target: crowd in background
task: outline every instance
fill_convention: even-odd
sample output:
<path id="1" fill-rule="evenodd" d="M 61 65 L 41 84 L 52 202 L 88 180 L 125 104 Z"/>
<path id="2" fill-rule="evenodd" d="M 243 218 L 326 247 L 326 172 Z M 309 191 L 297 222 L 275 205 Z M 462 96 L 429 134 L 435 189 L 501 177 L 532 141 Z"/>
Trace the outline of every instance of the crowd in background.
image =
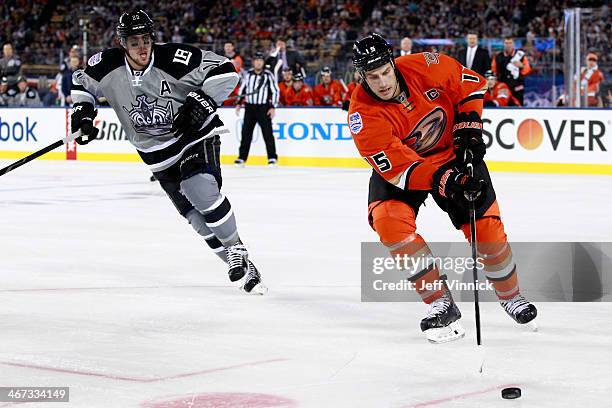
<path id="1" fill-rule="evenodd" d="M 548 76 L 559 75 L 562 70 L 564 23 L 563 11 L 569 1 L 549 0 L 531 2 L 524 0 L 474 0 L 468 3 L 457 0 L 428 0 L 418 1 L 386 0 L 370 2 L 355 0 L 234 0 L 221 2 L 173 0 L 155 5 L 141 1 L 120 1 L 82 0 L 77 3 L 61 0 L 50 2 L 43 0 L 5 0 L 0 6 L 0 44 L 11 44 L 14 59 L 19 60 L 22 68 L 18 76 L 2 74 L 9 89 L 18 90 L 17 77 L 22 77 L 29 90 L 37 85 L 40 104 L 69 104 L 69 95 L 65 95 L 66 81 L 72 71 L 83 64 L 84 57 L 102 49 L 117 45 L 114 31 L 120 12 L 139 7 L 149 10 L 157 23 L 156 41 L 193 43 L 223 54 L 226 42 L 232 42 L 236 53 L 248 67 L 252 53 L 262 51 L 273 58 L 278 51 L 278 39 L 283 40 L 287 53 L 296 52 L 301 62 L 297 69 L 303 75 L 305 88 L 314 88 L 324 80 L 321 69 L 329 66 L 333 78 L 339 81 L 345 95 L 353 77 L 350 59 L 352 41 L 375 30 L 390 39 L 399 51 L 402 38 L 411 38 L 411 52 L 431 51 L 442 52 L 459 58 L 466 46 L 465 37 L 467 32 L 479 34 L 481 47 L 487 50 L 492 58 L 495 53 L 503 52 L 503 38 L 508 37 L 521 38 L 514 44 L 524 52 L 533 74 L 541 74 L 546 66 Z M 609 80 L 612 67 L 612 18 L 607 5 L 603 3 L 589 18 L 584 19 L 583 29 L 588 51 L 597 57 L 597 63 Z M 16 103 L 6 92 L 0 104 Z M 83 32 L 87 31 L 87 49 L 83 48 Z M 281 82 L 282 67 L 275 66 L 277 75 Z M 70 62 L 71 57 L 77 57 L 79 65 Z M 586 60 L 584 70 L 589 69 Z M 51 73 L 49 67 L 57 67 Z"/>

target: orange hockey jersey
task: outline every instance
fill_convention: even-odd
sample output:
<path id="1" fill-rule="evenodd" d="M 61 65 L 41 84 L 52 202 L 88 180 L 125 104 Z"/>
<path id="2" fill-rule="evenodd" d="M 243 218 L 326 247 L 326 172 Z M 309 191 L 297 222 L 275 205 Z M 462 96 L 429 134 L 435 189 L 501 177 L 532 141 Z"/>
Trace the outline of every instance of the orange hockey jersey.
<path id="1" fill-rule="evenodd" d="M 314 96 L 312 90 L 308 85 L 304 84 L 302 88 L 297 92 L 295 91 L 293 87 L 288 88 L 285 97 L 286 106 L 314 106 Z"/>
<path id="2" fill-rule="evenodd" d="M 222 105 L 225 106 L 234 106 L 240 100 L 237 98 L 235 98 L 238 94 L 241 85 L 239 82 L 230 95 L 228 95 L 228 98 L 232 98 L 232 100 L 225 100 Z M 243 66 L 244 62 L 241 56 L 235 53 L 235 56 L 230 59 L 236 70 L 239 74 Z"/>
<path id="3" fill-rule="evenodd" d="M 352 81 L 354 82 L 350 82 L 347 86 L 347 91 L 344 96 L 343 100 L 349 100 L 349 102 L 352 96 L 352 95 L 358 84 L 359 83 Z"/>
<path id="4" fill-rule="evenodd" d="M 488 89 L 484 95 L 484 103 L 491 102 L 497 106 L 505 107 L 509 105 L 517 106 L 521 106 L 519 101 L 513 96 L 511 91 L 506 84 L 501 82 L 497 82 L 493 89 Z M 512 104 L 509 103 L 512 101 Z"/>
<path id="5" fill-rule="evenodd" d="M 463 112 L 474 111 L 482 115 L 483 96 L 487 88 L 485 79 L 475 72 L 464 67 L 453 58 L 435 53 L 418 53 L 400 57 L 395 60 L 402 92 L 395 100 L 383 101 L 370 95 L 360 83 L 355 90 L 350 103 L 348 122 L 354 142 L 362 157 L 386 180 L 402 189 L 419 190 L 430 190 L 432 186 L 432 176 L 439 166 L 454 158 L 452 131 L 456 111 Z"/>
<path id="6" fill-rule="evenodd" d="M 343 98 L 344 90 L 341 84 L 336 80 L 332 80 L 332 82 L 326 87 L 321 83 L 315 86 L 314 91 L 315 101 L 315 105 L 320 106 L 340 106 Z"/>
<path id="7" fill-rule="evenodd" d="M 286 99 L 286 95 L 288 91 L 291 87 L 291 81 L 288 85 L 285 81 L 280 81 L 278 84 L 279 89 L 280 93 L 279 100 L 281 106 L 287 106 Z"/>

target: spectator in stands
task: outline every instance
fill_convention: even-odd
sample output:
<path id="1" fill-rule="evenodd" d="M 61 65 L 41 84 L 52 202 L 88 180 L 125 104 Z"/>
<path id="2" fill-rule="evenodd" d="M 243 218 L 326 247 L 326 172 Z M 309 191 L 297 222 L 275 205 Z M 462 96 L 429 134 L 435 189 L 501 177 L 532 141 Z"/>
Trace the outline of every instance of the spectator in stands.
<path id="1" fill-rule="evenodd" d="M 496 54 L 492 61 L 492 70 L 496 75 L 499 81 L 504 83 L 508 86 L 519 103 L 523 106 L 524 88 L 525 76 L 529 75 L 532 69 L 524 51 L 520 49 L 515 49 L 514 44 L 514 40 L 507 36 L 504 40 L 504 51 Z"/>
<path id="2" fill-rule="evenodd" d="M 603 73 L 599 70 L 597 62 L 598 62 L 598 56 L 594 53 L 588 53 L 586 59 L 586 67 L 581 67 L 581 94 L 584 96 L 586 90 L 586 106 L 591 107 L 602 107 L 603 105 L 602 99 L 600 96 L 600 85 L 605 79 Z"/>
<path id="3" fill-rule="evenodd" d="M 27 108 L 36 107 L 42 107 L 42 103 L 36 90 L 28 86 L 27 80 L 24 76 L 20 76 L 17 81 L 19 92 L 14 99 L 14 106 L 29 107 Z"/>
<path id="4" fill-rule="evenodd" d="M 350 102 L 352 95 L 353 92 L 357 86 L 361 81 L 361 77 L 357 71 L 354 71 L 353 76 L 353 81 L 348 84 L 347 87 L 347 91 L 345 94 L 344 99 L 342 105 L 342 109 L 346 111 L 348 111 L 349 110 Z"/>
<path id="5" fill-rule="evenodd" d="M 61 85 L 60 106 L 71 106 L 72 100 L 70 95 L 71 91 L 72 77 L 73 73 L 80 68 L 80 60 L 78 56 L 72 56 L 69 60 L 67 68 L 62 72 L 60 83 Z"/>
<path id="6" fill-rule="evenodd" d="M 467 46 L 459 52 L 459 62 L 466 67 L 484 76 L 487 71 L 491 69 L 491 60 L 487 50 L 478 46 L 478 34 L 471 32 L 469 32 L 466 37 Z"/>
<path id="7" fill-rule="evenodd" d="M 400 48 L 398 51 L 396 56 L 401 56 L 408 55 L 412 54 L 412 42 L 411 38 L 407 37 L 405 37 L 401 39 L 400 44 Z"/>
<path id="8" fill-rule="evenodd" d="M 497 78 L 493 71 L 489 70 L 484 75 L 487 80 L 487 86 L 488 88 L 484 96 L 484 106 L 489 107 L 521 106 L 514 96 L 509 88 L 506 84 L 497 81 Z"/>
<path id="9" fill-rule="evenodd" d="M 70 49 L 67 57 L 65 58 L 60 66 L 60 73 L 63 73 L 65 70 L 70 69 L 70 59 L 73 57 L 81 58 L 81 54 L 80 49 L 77 45 L 73 45 Z"/>
<path id="10" fill-rule="evenodd" d="M 7 43 L 3 45 L 3 56 L 0 60 L 0 77 L 7 77 L 8 83 L 9 88 L 14 87 L 17 83 L 18 78 L 22 72 L 22 68 L 20 59 L 14 54 L 12 45 L 11 43 Z"/>
<path id="11" fill-rule="evenodd" d="M 4 101 L 6 104 L 6 106 L 15 106 L 15 99 L 18 94 L 18 88 L 16 84 L 12 87 L 9 86 L 9 82 L 7 77 L 3 77 L 0 81 L 2 88 L 2 93 Z"/>
<path id="12" fill-rule="evenodd" d="M 314 96 L 312 90 L 308 85 L 304 84 L 304 77 L 301 72 L 293 73 L 293 81 L 292 86 L 287 93 L 285 99 L 287 106 L 314 106 Z"/>
<path id="13" fill-rule="evenodd" d="M 0 79 L 0 107 L 5 107 L 9 105 L 7 93 L 8 87 L 8 80 L 5 76 Z"/>
<path id="14" fill-rule="evenodd" d="M 326 106 L 341 107 L 342 102 L 345 92 L 342 85 L 339 81 L 333 79 L 331 68 L 326 66 L 320 71 L 321 81 L 319 84 L 314 87 L 314 104 L 317 106 Z"/>
<path id="15" fill-rule="evenodd" d="M 282 79 L 279 83 L 280 97 L 280 102 L 281 106 L 287 106 L 285 99 L 286 95 L 288 91 L 291 87 L 293 82 L 293 71 L 288 67 L 283 69 L 282 74 Z"/>
<path id="16" fill-rule="evenodd" d="M 46 76 L 42 75 L 38 79 L 37 91 L 44 107 L 52 106 L 56 106 L 57 98 L 58 96 L 56 90 L 55 85 L 50 82 Z"/>
<path id="17" fill-rule="evenodd" d="M 287 67 L 291 68 L 294 73 L 301 73 L 304 78 L 306 76 L 305 67 L 306 63 L 304 58 L 298 51 L 288 48 L 286 42 L 282 37 L 276 40 L 276 48 L 271 53 L 266 63 L 275 75 L 278 81 L 280 81 L 282 77 L 282 70 Z"/>
<path id="18" fill-rule="evenodd" d="M 607 108 L 608 108 L 612 107 L 612 81 L 608 80 L 608 81 L 603 82 L 600 87 L 600 92 L 602 103 L 602 107 Z"/>

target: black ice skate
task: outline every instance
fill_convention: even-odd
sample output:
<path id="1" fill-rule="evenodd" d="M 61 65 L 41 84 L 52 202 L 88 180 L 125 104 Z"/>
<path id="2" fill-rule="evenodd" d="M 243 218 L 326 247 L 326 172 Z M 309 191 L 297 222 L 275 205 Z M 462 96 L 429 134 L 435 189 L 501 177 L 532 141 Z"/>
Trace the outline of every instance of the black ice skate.
<path id="1" fill-rule="evenodd" d="M 501 305 L 509 316 L 513 318 L 518 324 L 527 324 L 531 322 L 534 327 L 535 325 L 534 320 L 537 315 L 537 311 L 536 307 L 525 299 L 521 294 L 519 294 L 508 300 L 500 300 Z"/>
<path id="2" fill-rule="evenodd" d="M 441 277 L 444 283 L 445 290 L 443 296 L 430 304 L 427 312 L 427 316 L 421 321 L 420 325 L 421 329 L 431 343 L 444 343 L 460 339 L 465 336 L 465 331 L 458 321 L 461 317 L 461 314 L 453 299 L 451 294 L 447 287 L 443 277 Z"/>
<path id="3" fill-rule="evenodd" d="M 253 263 L 249 259 L 248 264 L 248 272 L 240 289 L 247 293 L 252 294 L 264 295 L 268 290 L 261 280 L 261 276 L 259 272 Z"/>
<path id="4" fill-rule="evenodd" d="M 248 270 L 248 252 L 246 248 L 241 242 L 233 245 L 226 248 L 228 268 L 228 272 L 229 278 L 231 282 L 236 282 L 240 280 L 247 274 Z"/>

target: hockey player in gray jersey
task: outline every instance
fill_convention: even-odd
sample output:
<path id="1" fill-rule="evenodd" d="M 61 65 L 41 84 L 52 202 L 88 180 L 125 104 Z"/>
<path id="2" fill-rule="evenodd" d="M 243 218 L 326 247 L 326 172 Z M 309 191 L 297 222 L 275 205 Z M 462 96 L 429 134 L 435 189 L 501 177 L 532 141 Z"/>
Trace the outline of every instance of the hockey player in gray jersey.
<path id="1" fill-rule="evenodd" d="M 122 14 L 116 31 L 122 47 L 109 49 L 91 56 L 85 69 L 74 72 L 71 94 L 74 105 L 71 120 L 73 134 L 80 132 L 77 142 L 83 145 L 96 138 L 97 130 L 92 124 L 96 115 L 95 104 L 98 97 L 105 97 L 118 116 L 127 136 L 180 213 L 205 240 L 215 253 L 228 264 L 230 281 L 238 283 L 244 292 L 263 294 L 266 290 L 259 273 L 248 257 L 248 253 L 238 234 L 235 218 L 229 200 L 220 191 L 222 183 L 220 164 L 220 136 L 229 133 L 215 111 L 238 84 L 239 77 L 231 61 L 214 53 L 183 44 L 154 44 L 154 23 L 143 10 Z"/>

